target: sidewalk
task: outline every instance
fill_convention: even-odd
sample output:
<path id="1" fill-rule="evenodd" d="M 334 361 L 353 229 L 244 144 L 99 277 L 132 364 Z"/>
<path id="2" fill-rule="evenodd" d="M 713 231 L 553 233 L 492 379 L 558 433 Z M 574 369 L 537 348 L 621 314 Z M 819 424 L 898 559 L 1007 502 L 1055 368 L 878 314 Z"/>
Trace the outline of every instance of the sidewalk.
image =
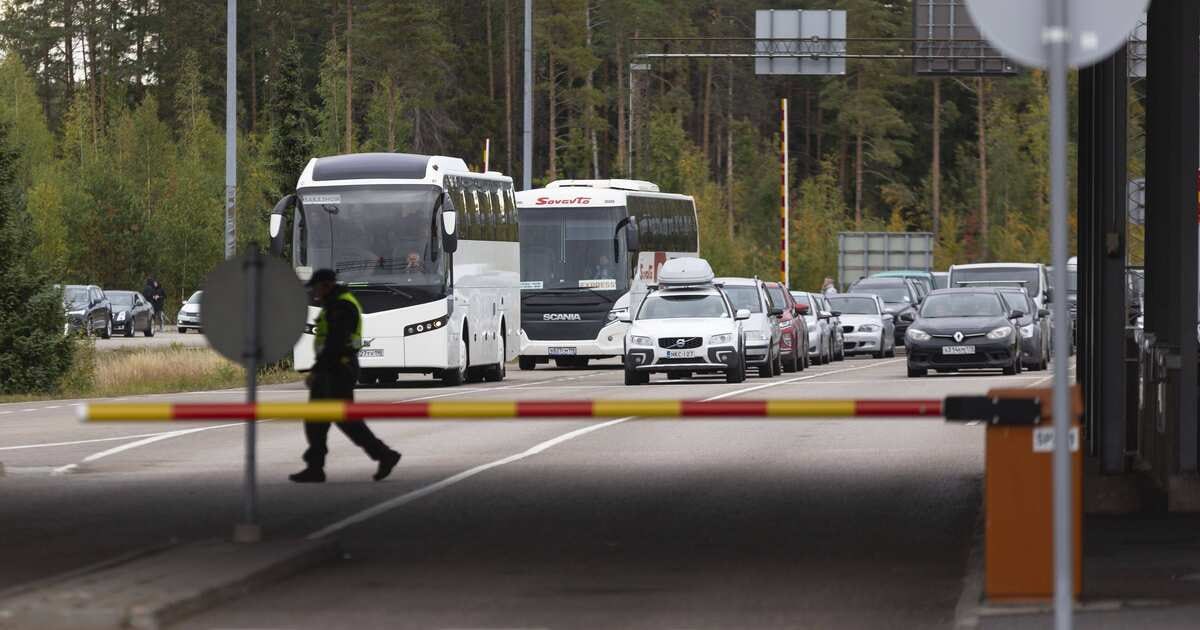
<path id="1" fill-rule="evenodd" d="M 1083 597 L 1078 606 L 1075 627 L 1081 629 L 1151 628 L 1167 629 L 1200 627 L 1200 515 L 1158 514 L 1086 516 L 1084 524 Z M 1052 627 L 1053 617 L 1049 606 L 1013 607 L 985 604 L 978 609 L 979 628 L 987 630 L 1010 630 Z"/>

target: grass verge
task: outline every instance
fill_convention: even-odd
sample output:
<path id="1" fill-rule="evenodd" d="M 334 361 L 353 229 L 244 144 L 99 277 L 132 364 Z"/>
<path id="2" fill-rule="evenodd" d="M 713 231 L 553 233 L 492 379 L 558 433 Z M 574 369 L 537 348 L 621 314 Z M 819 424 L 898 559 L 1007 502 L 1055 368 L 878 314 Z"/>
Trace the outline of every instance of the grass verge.
<path id="1" fill-rule="evenodd" d="M 145 348 L 126 348 L 97 352 L 91 340 L 81 340 L 76 350 L 72 369 L 55 392 L 39 395 L 0 396 L 0 402 L 19 402 L 46 399 L 108 397 L 210 390 L 242 387 L 245 383 L 245 372 L 243 368 L 225 359 L 209 348 L 186 347 L 176 344 L 167 347 Z M 273 366 L 260 371 L 259 384 L 264 385 L 286 383 L 300 380 L 301 376 L 289 368 Z"/>

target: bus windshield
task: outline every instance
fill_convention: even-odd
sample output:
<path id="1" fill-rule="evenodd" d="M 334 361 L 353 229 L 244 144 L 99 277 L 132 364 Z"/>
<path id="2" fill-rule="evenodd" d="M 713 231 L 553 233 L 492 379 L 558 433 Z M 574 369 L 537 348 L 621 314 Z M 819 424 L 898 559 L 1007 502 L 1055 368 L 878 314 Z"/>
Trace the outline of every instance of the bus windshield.
<path id="1" fill-rule="evenodd" d="M 624 207 L 574 207 L 570 208 L 519 208 L 519 220 L 522 288 L 527 289 L 590 289 L 628 291 L 631 274 L 623 239 L 619 241 L 621 258 L 619 263 L 613 260 L 613 242 L 616 225 L 627 214 Z"/>
<path id="2" fill-rule="evenodd" d="M 438 219 L 440 188 L 428 185 L 370 185 L 310 188 L 302 190 L 299 195 L 303 206 L 303 245 L 295 264 L 313 269 L 332 268 L 337 272 L 339 281 L 352 285 L 383 286 L 393 287 L 407 296 L 420 293 L 424 297 L 444 297 L 447 287 L 447 256 L 442 254 Z"/>

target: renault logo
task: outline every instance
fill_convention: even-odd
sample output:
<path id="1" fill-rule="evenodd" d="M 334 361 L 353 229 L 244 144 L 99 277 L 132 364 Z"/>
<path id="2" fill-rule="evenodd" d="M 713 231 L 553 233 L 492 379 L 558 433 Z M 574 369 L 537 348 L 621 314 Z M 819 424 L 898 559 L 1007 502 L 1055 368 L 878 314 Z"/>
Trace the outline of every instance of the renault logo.
<path id="1" fill-rule="evenodd" d="M 960 331 L 956 331 L 953 336 L 955 342 L 961 343 L 964 339 L 964 334 Z"/>

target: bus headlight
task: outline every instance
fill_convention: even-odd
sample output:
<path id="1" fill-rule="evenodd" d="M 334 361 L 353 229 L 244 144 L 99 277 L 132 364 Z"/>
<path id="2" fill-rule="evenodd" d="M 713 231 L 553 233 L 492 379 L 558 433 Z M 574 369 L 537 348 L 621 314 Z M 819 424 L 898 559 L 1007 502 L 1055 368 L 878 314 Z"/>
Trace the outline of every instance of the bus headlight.
<path id="1" fill-rule="evenodd" d="M 436 319 L 431 320 L 409 325 L 404 328 L 404 333 L 405 337 L 437 330 L 445 328 L 448 323 L 449 316 L 445 315 Z"/>

